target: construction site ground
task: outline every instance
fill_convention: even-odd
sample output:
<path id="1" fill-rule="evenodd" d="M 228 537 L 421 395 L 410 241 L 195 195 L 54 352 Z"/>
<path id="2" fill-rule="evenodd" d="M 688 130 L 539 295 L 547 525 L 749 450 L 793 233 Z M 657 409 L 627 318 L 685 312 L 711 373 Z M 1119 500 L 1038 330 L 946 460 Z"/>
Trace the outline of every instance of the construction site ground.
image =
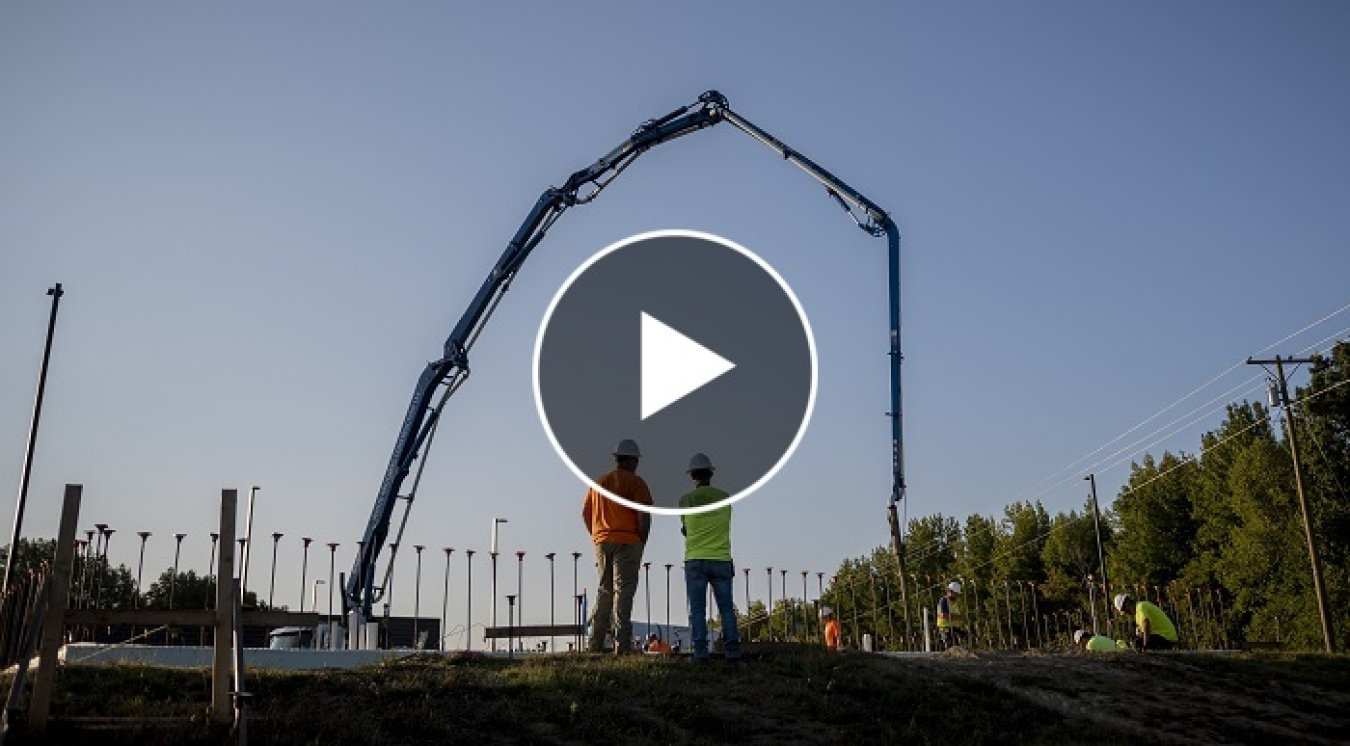
<path id="1" fill-rule="evenodd" d="M 930 655 L 842 653 L 788 646 L 750 651 L 742 664 L 691 664 L 686 657 L 571 655 L 501 658 L 420 654 L 374 667 L 354 670 L 249 672 L 248 738 L 254 744 L 609 743 L 1185 743 L 1350 743 L 1350 657 L 1313 654 L 1197 652 L 1089 654 L 1071 649 L 1048 652 L 952 652 Z M 229 743 L 230 734 L 208 720 L 210 671 L 125 665 L 110 667 L 64 667 L 58 673 L 52 720 L 45 737 L 22 740 L 40 743 Z"/>

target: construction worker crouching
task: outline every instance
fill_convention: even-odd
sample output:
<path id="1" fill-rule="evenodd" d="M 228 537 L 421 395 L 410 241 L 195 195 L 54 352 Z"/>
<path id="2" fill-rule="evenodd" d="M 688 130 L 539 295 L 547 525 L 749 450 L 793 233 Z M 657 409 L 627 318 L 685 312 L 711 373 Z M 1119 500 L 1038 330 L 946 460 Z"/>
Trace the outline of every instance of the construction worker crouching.
<path id="1" fill-rule="evenodd" d="M 1126 594 L 1117 594 L 1114 599 L 1114 606 L 1119 613 L 1134 617 L 1137 626 L 1135 636 L 1136 647 L 1141 651 L 1173 649 L 1178 645 L 1178 636 L 1176 628 L 1161 608 L 1148 601 L 1136 601 Z"/>
<path id="2" fill-rule="evenodd" d="M 965 634 L 961 600 L 962 587 L 960 581 L 954 581 L 948 584 L 945 595 L 937 601 L 937 624 L 939 636 L 945 647 L 949 648 L 960 645 L 964 640 Z"/>
<path id="3" fill-rule="evenodd" d="M 1118 652 L 1127 648 L 1122 641 L 1117 641 L 1105 635 L 1095 635 L 1083 629 L 1075 630 L 1073 637 L 1074 644 L 1087 651 L 1094 652 Z"/>

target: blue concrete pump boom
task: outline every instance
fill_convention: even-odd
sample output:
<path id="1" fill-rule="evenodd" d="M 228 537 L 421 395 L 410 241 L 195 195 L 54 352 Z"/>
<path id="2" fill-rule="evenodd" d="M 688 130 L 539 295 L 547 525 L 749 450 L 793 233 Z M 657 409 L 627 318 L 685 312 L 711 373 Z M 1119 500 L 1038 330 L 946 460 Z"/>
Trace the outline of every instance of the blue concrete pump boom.
<path id="1" fill-rule="evenodd" d="M 694 103 L 640 125 L 627 140 L 589 166 L 572 174 L 562 185 L 545 190 L 511 240 L 445 343 L 441 359 L 429 363 L 419 378 L 378 493 L 350 575 L 345 580 L 343 596 L 344 614 L 355 611 L 357 625 L 371 618 L 373 605 L 384 597 L 393 561 L 380 586 L 375 584 L 376 564 L 387 538 L 397 499 L 407 502 L 398 534 L 402 533 L 420 478 L 420 469 L 407 495 L 398 494 L 414 463 L 430 444 L 446 401 L 470 375 L 468 353 L 525 260 L 555 222 L 569 207 L 590 202 L 641 154 L 660 144 L 725 121 L 767 146 L 814 178 L 863 230 L 876 237 L 886 236 L 889 246 L 891 410 L 893 449 L 893 484 L 887 511 L 893 550 L 904 577 L 903 540 L 896 506 L 904 497 L 900 379 L 899 230 L 885 211 L 836 177 L 731 110 L 726 97 L 716 91 L 707 91 Z M 906 610 L 906 634 L 909 638 L 910 621 Z"/>

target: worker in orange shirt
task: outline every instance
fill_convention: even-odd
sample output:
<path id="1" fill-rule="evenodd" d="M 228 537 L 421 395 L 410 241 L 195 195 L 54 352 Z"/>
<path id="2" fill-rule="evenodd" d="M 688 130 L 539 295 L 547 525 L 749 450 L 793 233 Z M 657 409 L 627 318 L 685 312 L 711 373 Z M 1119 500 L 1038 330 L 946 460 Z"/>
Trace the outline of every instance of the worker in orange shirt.
<path id="1" fill-rule="evenodd" d="M 587 648 L 589 652 L 604 652 L 606 635 L 613 635 L 615 654 L 633 653 L 631 610 L 636 593 L 644 549 L 650 530 L 650 514 L 615 501 L 595 489 L 587 491 L 582 510 L 582 518 L 593 541 L 599 582 L 590 621 L 590 629 Z M 605 490 L 632 503 L 653 505 L 653 498 L 645 481 L 635 473 L 642 453 L 634 440 L 624 439 L 614 448 L 615 468 L 598 478 L 595 483 Z"/>
<path id="2" fill-rule="evenodd" d="M 836 651 L 840 650 L 842 633 L 840 623 L 834 618 L 831 607 L 825 606 L 821 608 L 821 614 L 824 621 L 824 640 L 826 648 L 832 651 Z"/>

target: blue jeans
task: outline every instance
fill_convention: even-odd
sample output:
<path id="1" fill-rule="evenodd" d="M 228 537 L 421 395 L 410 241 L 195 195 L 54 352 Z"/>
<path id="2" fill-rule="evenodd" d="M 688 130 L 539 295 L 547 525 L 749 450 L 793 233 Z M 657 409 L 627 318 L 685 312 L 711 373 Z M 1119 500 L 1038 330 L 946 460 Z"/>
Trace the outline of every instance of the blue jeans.
<path id="1" fill-rule="evenodd" d="M 686 585 L 694 658 L 706 659 L 709 653 L 708 644 L 706 589 L 710 585 L 720 614 L 725 655 L 729 661 L 740 658 L 740 642 L 733 600 L 734 565 L 732 561 L 708 560 L 685 560 Z"/>

